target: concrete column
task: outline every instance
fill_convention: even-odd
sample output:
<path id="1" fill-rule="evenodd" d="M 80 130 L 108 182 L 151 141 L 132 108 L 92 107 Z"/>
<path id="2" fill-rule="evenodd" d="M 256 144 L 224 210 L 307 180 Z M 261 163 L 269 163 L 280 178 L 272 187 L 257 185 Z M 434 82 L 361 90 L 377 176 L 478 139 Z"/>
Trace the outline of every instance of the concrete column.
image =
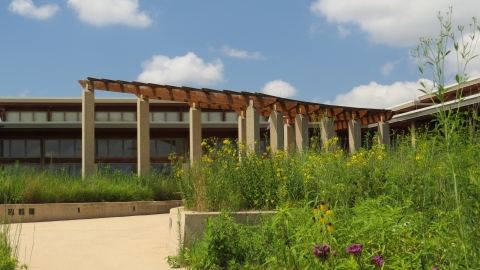
<path id="1" fill-rule="evenodd" d="M 412 142 L 411 142 L 413 147 L 415 147 L 416 143 L 416 137 L 417 137 L 420 126 L 420 123 L 417 121 L 412 121 L 411 123 L 411 127 L 410 129 Z"/>
<path id="2" fill-rule="evenodd" d="M 349 143 L 349 147 L 350 153 L 353 153 L 361 148 L 361 122 L 357 120 L 353 119 L 349 121 L 348 122 L 348 127 Z"/>
<path id="3" fill-rule="evenodd" d="M 380 121 L 378 123 L 378 143 L 381 144 L 385 144 L 390 145 L 390 127 L 388 122 Z"/>
<path id="4" fill-rule="evenodd" d="M 192 108 L 191 106 L 190 111 L 189 118 L 190 116 L 189 128 L 190 156 L 190 160 L 191 164 L 200 161 L 202 156 L 202 145 L 201 147 L 202 139 L 202 129 L 201 110 L 200 108 L 196 108 L 194 103 Z"/>
<path id="5" fill-rule="evenodd" d="M 259 117 L 259 113 L 257 109 L 253 105 L 253 101 L 250 101 L 250 104 L 246 112 L 246 149 L 248 154 L 253 153 L 258 154 L 260 149 L 259 145 L 260 143 L 260 132 Z"/>
<path id="6" fill-rule="evenodd" d="M 150 129 L 149 104 L 149 100 L 144 98 L 138 98 L 137 101 L 137 172 L 139 177 L 149 174 L 150 168 Z"/>
<path id="7" fill-rule="evenodd" d="M 239 144 L 241 143 L 245 145 L 246 143 L 246 116 L 245 118 L 243 111 L 242 114 L 238 116 L 238 140 Z"/>
<path id="8" fill-rule="evenodd" d="M 330 118 L 326 117 L 323 117 L 320 123 L 321 127 L 321 134 L 322 144 L 325 145 L 327 141 L 335 137 L 336 133 L 334 129 L 334 120 Z"/>
<path id="9" fill-rule="evenodd" d="M 285 123 L 287 124 L 284 124 L 284 148 L 288 153 L 292 153 L 296 149 L 295 142 L 296 142 L 295 137 L 295 127 L 289 123 Z"/>
<path id="10" fill-rule="evenodd" d="M 272 153 L 274 153 L 278 150 L 283 150 L 284 148 L 284 128 L 283 117 L 282 113 L 277 111 L 273 110 L 270 115 L 270 141 L 271 149 Z"/>
<path id="11" fill-rule="evenodd" d="M 306 149 L 307 148 L 309 143 L 308 128 L 308 116 L 301 114 L 297 114 L 295 118 L 295 134 L 296 148 L 298 151 L 302 151 Z"/>
<path id="12" fill-rule="evenodd" d="M 95 174 L 95 140 L 94 136 L 95 128 L 95 108 L 94 91 L 91 85 L 92 89 L 89 89 L 89 85 L 87 84 L 82 93 L 82 178 Z"/>

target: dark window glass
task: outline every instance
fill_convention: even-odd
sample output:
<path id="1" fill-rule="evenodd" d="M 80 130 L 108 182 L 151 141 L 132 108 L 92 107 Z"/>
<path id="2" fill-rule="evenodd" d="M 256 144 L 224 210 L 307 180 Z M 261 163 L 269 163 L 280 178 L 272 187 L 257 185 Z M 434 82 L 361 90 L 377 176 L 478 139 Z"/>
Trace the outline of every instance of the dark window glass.
<path id="1" fill-rule="evenodd" d="M 82 157 L 82 141 L 80 140 L 75 140 L 75 157 Z"/>
<path id="2" fill-rule="evenodd" d="M 58 157 L 59 155 L 59 141 L 57 140 L 45 140 L 45 157 Z"/>
<path id="3" fill-rule="evenodd" d="M 60 156 L 63 157 L 74 157 L 75 152 L 74 154 L 75 147 L 74 140 L 60 140 Z"/>
<path id="4" fill-rule="evenodd" d="M 14 158 L 18 158 L 25 157 L 25 140 L 11 140 L 11 157 Z"/>
<path id="5" fill-rule="evenodd" d="M 155 142 L 157 141 L 153 140 L 150 140 L 150 155 L 151 157 L 155 157 L 157 156 L 156 153 L 156 146 Z"/>
<path id="6" fill-rule="evenodd" d="M 97 140 L 97 156 L 100 157 L 107 157 L 108 155 L 108 141 L 106 140 Z"/>
<path id="7" fill-rule="evenodd" d="M 157 140 L 157 155 L 160 157 L 167 157 L 169 156 L 171 151 L 170 150 L 170 141 L 168 140 Z"/>
<path id="8" fill-rule="evenodd" d="M 26 143 L 26 157 L 32 157 L 37 158 L 35 157 L 40 157 L 40 140 L 27 140 Z"/>
<path id="9" fill-rule="evenodd" d="M 108 147 L 109 155 L 107 156 L 112 157 L 122 157 L 123 155 L 123 151 L 122 140 L 109 140 Z"/>
<path id="10" fill-rule="evenodd" d="M 127 157 L 132 157 L 137 156 L 137 144 L 136 140 L 124 140 L 124 155 Z"/>
<path id="11" fill-rule="evenodd" d="M 2 153 L 1 152 L 2 156 L 3 157 L 10 157 L 10 141 L 8 140 L 3 140 L 2 142 L 3 146 Z"/>

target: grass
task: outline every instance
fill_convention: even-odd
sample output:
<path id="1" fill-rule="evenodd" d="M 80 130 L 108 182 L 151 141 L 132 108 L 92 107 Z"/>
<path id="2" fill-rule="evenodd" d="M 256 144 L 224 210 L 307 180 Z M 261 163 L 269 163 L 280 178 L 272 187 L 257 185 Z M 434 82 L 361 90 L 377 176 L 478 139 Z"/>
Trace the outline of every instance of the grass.
<path id="1" fill-rule="evenodd" d="M 327 141 L 328 152 L 318 149 L 319 142 L 313 137 L 311 144 L 312 148 L 302 153 L 286 155 L 284 151 L 238 157 L 239 152 L 245 149 L 228 140 L 217 143 L 206 140 L 203 144 L 206 153 L 198 165 L 187 170 L 177 168 L 176 172 L 185 206 L 189 209 L 203 211 L 278 210 L 276 215 L 257 226 L 249 227 L 234 222 L 230 215 L 221 215 L 221 219 L 209 221 L 204 237 L 182 254 L 183 264 L 193 269 L 237 268 L 242 269 L 434 269 L 479 269 L 480 261 L 480 145 L 478 136 L 472 136 L 471 127 L 464 123 L 456 128 L 447 141 L 439 129 L 416 135 L 416 147 L 411 146 L 412 137 L 398 135 L 392 147 L 375 144 L 375 137 L 370 142 L 371 147 L 361 149 L 352 155 L 338 148 L 335 140 Z M 354 252 L 353 244 L 362 244 L 361 252 Z M 329 252 L 317 253 L 323 243 Z"/>
<path id="2" fill-rule="evenodd" d="M 93 202 L 113 202 L 136 201 L 158 201 L 165 200 L 180 199 L 177 182 L 171 175 L 153 174 L 145 177 L 139 178 L 134 174 L 129 174 L 118 171 L 111 172 L 106 170 L 86 179 L 82 179 L 80 175 L 71 175 L 64 173 L 53 173 L 49 172 L 39 173 L 35 170 L 14 166 L 0 170 L 0 194 L 2 194 L 6 203 L 70 203 Z"/>

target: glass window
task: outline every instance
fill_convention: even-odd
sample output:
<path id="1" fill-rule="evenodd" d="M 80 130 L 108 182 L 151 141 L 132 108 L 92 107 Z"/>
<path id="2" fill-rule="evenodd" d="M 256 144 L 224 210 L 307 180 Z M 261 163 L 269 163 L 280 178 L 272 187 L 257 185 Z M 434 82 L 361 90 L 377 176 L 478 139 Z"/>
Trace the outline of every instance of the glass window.
<path id="1" fill-rule="evenodd" d="M 35 112 L 34 115 L 34 121 L 37 122 L 46 122 L 47 120 L 47 112 Z"/>
<path id="2" fill-rule="evenodd" d="M 151 157 L 155 157 L 157 156 L 156 153 L 156 146 L 155 142 L 157 141 L 153 140 L 150 140 L 150 155 Z"/>
<path id="3" fill-rule="evenodd" d="M 64 121 L 64 112 L 51 112 L 51 121 L 55 122 L 59 122 Z"/>
<path id="4" fill-rule="evenodd" d="M 178 122 L 179 120 L 179 113 L 177 112 L 167 112 L 166 115 L 166 121 L 169 122 Z"/>
<path id="5" fill-rule="evenodd" d="M 209 121 L 212 122 L 221 122 L 222 120 L 222 112 L 210 112 L 209 115 Z"/>
<path id="6" fill-rule="evenodd" d="M 108 143 L 108 151 L 109 157 L 122 157 L 123 155 L 123 145 L 122 140 L 109 140 Z"/>
<path id="7" fill-rule="evenodd" d="M 82 141 L 80 140 L 75 140 L 75 157 L 82 157 Z"/>
<path id="8" fill-rule="evenodd" d="M 12 122 L 19 122 L 20 120 L 20 113 L 18 112 L 6 112 L 6 115 L 7 121 Z"/>
<path id="9" fill-rule="evenodd" d="M 33 122 L 33 112 L 21 112 L 20 115 L 21 122 Z"/>
<path id="10" fill-rule="evenodd" d="M 3 147 L 2 152 L 0 154 L 2 154 L 2 157 L 9 157 L 10 155 L 10 141 L 8 140 L 4 140 L 0 142 L 1 144 L 2 142 Z"/>
<path id="11" fill-rule="evenodd" d="M 225 121 L 228 122 L 238 122 L 238 114 L 235 112 L 226 112 L 225 115 Z"/>
<path id="12" fill-rule="evenodd" d="M 37 158 L 35 157 L 40 157 L 40 140 L 27 140 L 26 143 L 26 157 L 32 157 Z"/>
<path id="13" fill-rule="evenodd" d="M 14 158 L 25 157 L 25 140 L 11 140 L 11 157 Z"/>
<path id="14" fill-rule="evenodd" d="M 78 114 L 78 121 L 80 121 L 81 123 L 82 119 L 82 114 L 80 111 Z"/>
<path id="15" fill-rule="evenodd" d="M 106 140 L 97 140 L 97 156 L 100 157 L 107 157 L 108 155 L 108 141 Z"/>
<path id="16" fill-rule="evenodd" d="M 203 122 L 207 122 L 209 121 L 208 114 L 210 113 L 206 112 L 202 112 L 201 115 L 201 121 Z"/>
<path id="17" fill-rule="evenodd" d="M 172 151 L 174 151 L 176 152 L 178 156 L 184 156 L 185 154 L 185 140 L 181 139 L 178 139 L 174 141 L 174 145 L 172 142 Z"/>
<path id="18" fill-rule="evenodd" d="M 164 122 L 165 120 L 165 112 L 153 112 L 153 117 L 152 121 L 155 122 Z"/>
<path id="19" fill-rule="evenodd" d="M 60 140 L 60 156 L 63 157 L 74 157 L 75 153 L 74 154 L 75 146 L 75 141 L 73 140 Z"/>
<path id="20" fill-rule="evenodd" d="M 48 157 L 58 157 L 59 155 L 59 144 L 58 140 L 45 140 L 45 156 Z"/>
<path id="21" fill-rule="evenodd" d="M 135 117 L 135 113 L 133 112 L 123 112 L 123 121 L 134 122 L 136 121 Z"/>
<path id="22" fill-rule="evenodd" d="M 157 156 L 162 157 L 167 157 L 169 156 L 171 151 L 170 148 L 170 141 L 168 140 L 157 140 L 156 150 Z"/>
<path id="23" fill-rule="evenodd" d="M 173 141 L 170 141 L 171 145 L 171 150 L 169 151 L 177 153 L 176 141 L 175 140 L 171 140 Z"/>
<path id="24" fill-rule="evenodd" d="M 76 112 L 65 112 L 65 121 L 76 121 L 74 122 L 78 121 L 78 113 Z"/>
<path id="25" fill-rule="evenodd" d="M 108 121 L 108 112 L 96 112 L 96 121 Z"/>
<path id="26" fill-rule="evenodd" d="M 189 122 L 189 112 L 185 112 L 181 113 L 184 115 L 182 115 L 183 119 L 182 117 L 182 122 Z"/>
<path id="27" fill-rule="evenodd" d="M 137 156 L 137 141 L 135 140 L 124 140 L 124 156 L 129 157 L 133 157 Z"/>
<path id="28" fill-rule="evenodd" d="M 109 115 L 109 121 L 113 121 L 117 122 L 122 120 L 122 113 L 120 112 L 110 112 Z"/>

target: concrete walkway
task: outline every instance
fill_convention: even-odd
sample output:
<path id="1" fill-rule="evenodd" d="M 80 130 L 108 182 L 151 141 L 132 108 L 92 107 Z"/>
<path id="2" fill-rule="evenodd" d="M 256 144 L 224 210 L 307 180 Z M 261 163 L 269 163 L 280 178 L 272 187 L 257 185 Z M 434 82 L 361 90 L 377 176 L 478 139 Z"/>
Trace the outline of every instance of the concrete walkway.
<path id="1" fill-rule="evenodd" d="M 154 215 L 123 217 L 31 223 L 21 224 L 19 251 L 19 259 L 21 264 L 26 263 L 29 270 L 69 270 L 86 269 L 93 270 L 116 269 L 120 270 L 143 269 L 170 269 L 165 258 L 169 255 L 166 248 L 169 234 L 169 214 L 158 214 Z M 11 234 L 14 234 L 18 224 L 11 224 Z"/>

